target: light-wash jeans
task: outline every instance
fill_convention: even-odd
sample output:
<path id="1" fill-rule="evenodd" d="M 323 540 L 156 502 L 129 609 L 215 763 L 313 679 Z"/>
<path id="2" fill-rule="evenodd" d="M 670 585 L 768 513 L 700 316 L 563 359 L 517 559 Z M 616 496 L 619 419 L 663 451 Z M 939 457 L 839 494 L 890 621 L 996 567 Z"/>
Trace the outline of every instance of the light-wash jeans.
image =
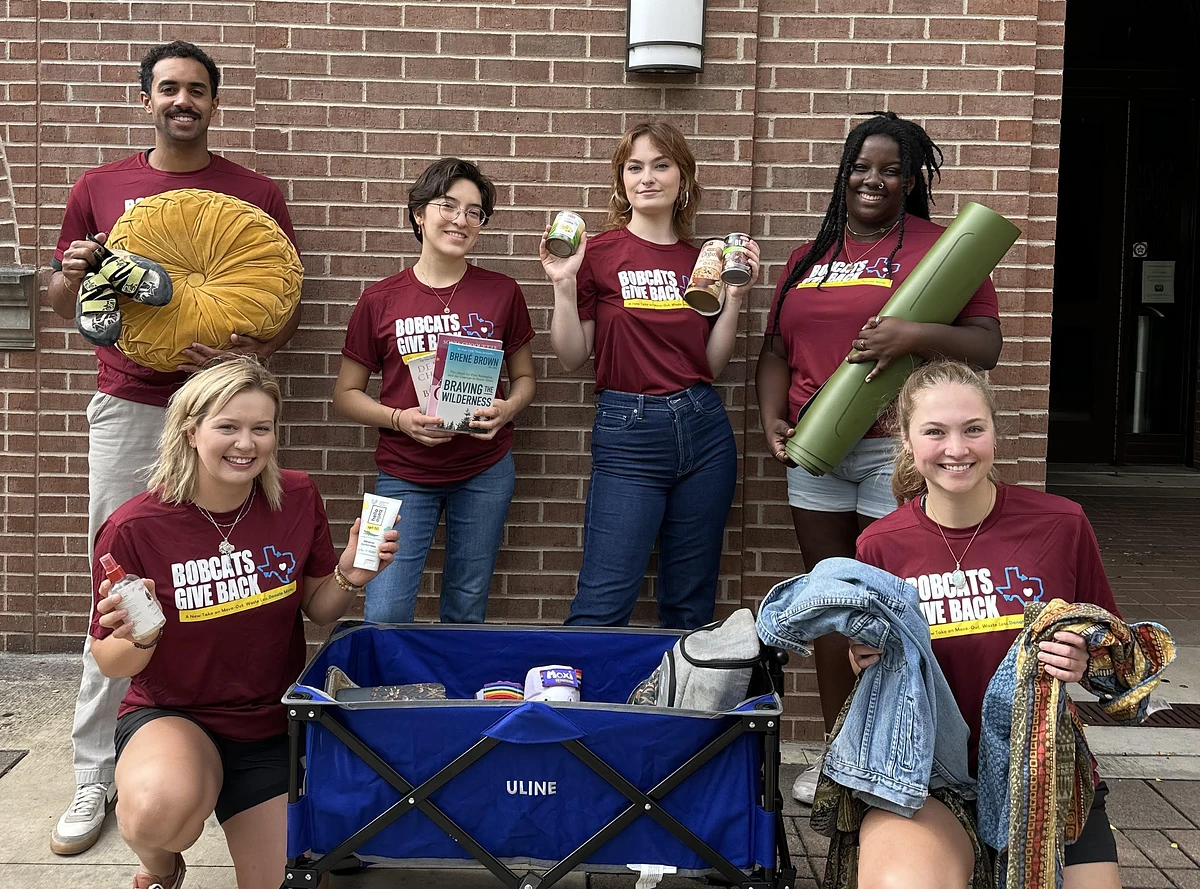
<path id="1" fill-rule="evenodd" d="M 467 479 L 443 485 L 425 485 L 400 479 L 380 471 L 375 488 L 375 494 L 403 500 L 398 527 L 400 549 L 393 563 L 366 584 L 365 614 L 366 620 L 390 623 L 412 623 L 418 591 L 428 553 L 443 512 L 446 519 L 445 561 L 441 580 L 440 617 L 442 623 L 483 623 L 486 617 L 487 601 L 515 483 L 514 461 L 510 451 L 493 466 Z"/>
<path id="2" fill-rule="evenodd" d="M 127 500 L 146 490 L 146 476 L 158 453 L 158 442 L 165 416 L 165 408 L 132 402 L 102 393 L 96 393 L 86 410 L 89 427 L 89 515 L 88 534 L 89 566 L 96 534 L 107 518 Z M 114 730 L 118 708 L 129 686 L 129 679 L 109 679 L 101 673 L 91 653 L 92 636 L 85 636 L 83 655 L 83 672 L 74 715 L 72 738 L 77 785 L 113 782 L 115 770 Z"/>

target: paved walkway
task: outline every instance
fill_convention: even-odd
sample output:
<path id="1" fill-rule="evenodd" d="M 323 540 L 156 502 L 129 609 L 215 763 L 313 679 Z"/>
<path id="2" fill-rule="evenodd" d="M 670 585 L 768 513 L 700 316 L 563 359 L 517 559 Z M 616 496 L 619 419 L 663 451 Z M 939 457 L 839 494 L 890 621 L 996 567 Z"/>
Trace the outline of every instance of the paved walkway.
<path id="1" fill-rule="evenodd" d="M 78 676 L 77 659 L 69 657 L 0 655 L 0 673 L 6 680 L 0 687 L 0 748 L 30 751 L 0 781 L 0 887 L 73 889 L 127 889 L 135 862 L 110 818 L 98 843 L 91 851 L 71 858 L 58 858 L 48 851 L 48 836 L 61 809 L 72 793 L 69 729 Z M 1125 889 L 1152 887 L 1200 888 L 1200 780 L 1111 780 L 1110 812 L 1118 832 Z M 790 800 L 791 783 L 813 754 L 813 749 L 788 745 L 782 785 L 788 798 L 785 809 L 790 845 L 799 870 L 798 888 L 815 889 L 824 870 L 825 841 L 808 827 L 807 810 Z M 334 878 L 331 889 L 369 889 L 404 886 L 432 889 L 487 889 L 497 885 L 488 874 L 473 871 L 438 872 L 384 871 L 356 877 Z M 202 838 L 188 854 L 189 869 L 187 889 L 235 889 L 233 873 L 219 828 L 211 819 Z M 604 876 L 592 880 L 593 889 L 630 889 L 634 877 Z M 659 884 L 665 889 L 699 884 L 676 878 Z M 580 889 L 583 880 L 574 877 L 564 889 Z M 1164 762 L 1172 768 L 1187 756 Z"/>
<path id="2" fill-rule="evenodd" d="M 1109 781 L 1110 791 L 1106 806 L 1116 833 L 1123 889 L 1200 889 L 1200 781 L 1118 779 Z M 785 804 L 789 842 L 798 870 L 797 889 L 817 889 L 824 873 L 828 841 L 808 827 L 808 808 L 789 800 Z M 789 787 L 802 765 L 785 766 L 784 775 Z"/>
<path id="3" fill-rule="evenodd" d="M 110 818 L 95 848 L 74 858 L 57 858 L 47 849 L 50 830 L 73 790 L 69 736 L 72 710 L 78 683 L 78 658 L 63 656 L 0 656 L 0 772 L 5 766 L 4 750 L 30 751 L 0 780 L 0 888 L 127 889 L 136 863 Z M 1171 477 L 1098 489 L 1089 478 L 1067 478 L 1071 487 L 1058 489 L 1083 504 L 1096 530 L 1119 606 L 1129 619 L 1153 619 L 1167 624 L 1182 647 L 1180 659 L 1169 671 L 1161 693 L 1169 701 L 1200 703 L 1200 533 L 1200 485 L 1189 489 Z M 1108 807 L 1117 835 L 1124 889 L 1200 889 L 1200 729 L 1091 728 L 1088 737 L 1112 789 Z M 793 744 L 787 748 L 783 780 L 787 829 L 799 872 L 798 889 L 817 889 L 823 871 L 827 841 L 810 830 L 806 810 L 790 800 L 790 784 L 814 751 Z M 333 879 L 331 889 L 369 889 L 404 886 L 426 889 L 487 889 L 499 885 L 489 874 L 473 871 L 434 872 L 378 871 L 366 875 Z M 201 839 L 188 855 L 187 889 L 236 889 L 233 872 L 219 827 L 211 819 Z M 630 889 L 634 877 L 603 876 L 592 880 L 593 889 Z M 660 884 L 665 889 L 700 885 L 693 881 L 669 878 Z M 574 876 L 563 887 L 581 889 L 583 880 Z"/>

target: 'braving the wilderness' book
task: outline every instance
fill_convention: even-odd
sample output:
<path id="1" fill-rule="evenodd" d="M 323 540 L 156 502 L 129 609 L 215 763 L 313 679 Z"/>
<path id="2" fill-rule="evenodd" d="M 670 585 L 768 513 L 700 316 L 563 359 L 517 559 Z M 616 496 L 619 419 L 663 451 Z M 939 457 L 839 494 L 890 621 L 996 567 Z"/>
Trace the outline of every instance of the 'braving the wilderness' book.
<path id="1" fill-rule="evenodd" d="M 477 409 L 491 406 L 496 396 L 504 355 L 501 341 L 476 337 L 442 334 L 437 337 L 437 349 L 426 416 L 442 418 L 442 428 L 468 433 L 472 431 L 470 424 Z"/>

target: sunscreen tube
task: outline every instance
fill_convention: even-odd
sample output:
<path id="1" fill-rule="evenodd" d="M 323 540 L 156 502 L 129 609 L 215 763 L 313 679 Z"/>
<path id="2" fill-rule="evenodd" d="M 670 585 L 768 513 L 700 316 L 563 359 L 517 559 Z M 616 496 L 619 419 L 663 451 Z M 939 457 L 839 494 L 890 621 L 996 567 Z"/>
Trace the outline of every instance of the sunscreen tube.
<path id="1" fill-rule="evenodd" d="M 384 541 L 384 533 L 393 528 L 403 500 L 389 498 L 365 492 L 363 503 L 358 541 L 353 565 L 358 568 L 369 570 L 379 570 L 379 549 Z"/>

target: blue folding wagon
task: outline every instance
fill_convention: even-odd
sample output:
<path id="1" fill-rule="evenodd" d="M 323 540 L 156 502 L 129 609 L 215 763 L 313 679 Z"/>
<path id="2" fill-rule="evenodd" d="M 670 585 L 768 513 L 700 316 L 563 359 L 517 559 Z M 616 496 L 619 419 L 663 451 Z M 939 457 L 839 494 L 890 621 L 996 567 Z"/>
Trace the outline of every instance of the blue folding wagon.
<path id="1" fill-rule="evenodd" d="M 629 865 L 668 865 L 684 876 L 710 876 L 743 889 L 791 889 L 795 878 L 784 835 L 778 779 L 783 652 L 764 648 L 758 660 L 724 665 L 753 667 L 748 699 L 732 711 L 714 713 L 626 704 L 632 690 L 652 673 L 682 634 L 671 630 L 373 624 L 347 621 L 338 627 L 285 696 L 291 744 L 286 887 L 314 887 L 322 875 L 350 857 L 372 867 L 487 867 L 508 889 L 548 889 L 570 872 L 634 874 Z M 582 671 L 581 703 L 475 700 L 476 691 L 494 680 L 522 680 L 527 669 L 546 664 L 570 665 Z M 363 687 L 437 682 L 445 686 L 446 700 L 340 702 L 322 691 L 331 665 Z"/>

